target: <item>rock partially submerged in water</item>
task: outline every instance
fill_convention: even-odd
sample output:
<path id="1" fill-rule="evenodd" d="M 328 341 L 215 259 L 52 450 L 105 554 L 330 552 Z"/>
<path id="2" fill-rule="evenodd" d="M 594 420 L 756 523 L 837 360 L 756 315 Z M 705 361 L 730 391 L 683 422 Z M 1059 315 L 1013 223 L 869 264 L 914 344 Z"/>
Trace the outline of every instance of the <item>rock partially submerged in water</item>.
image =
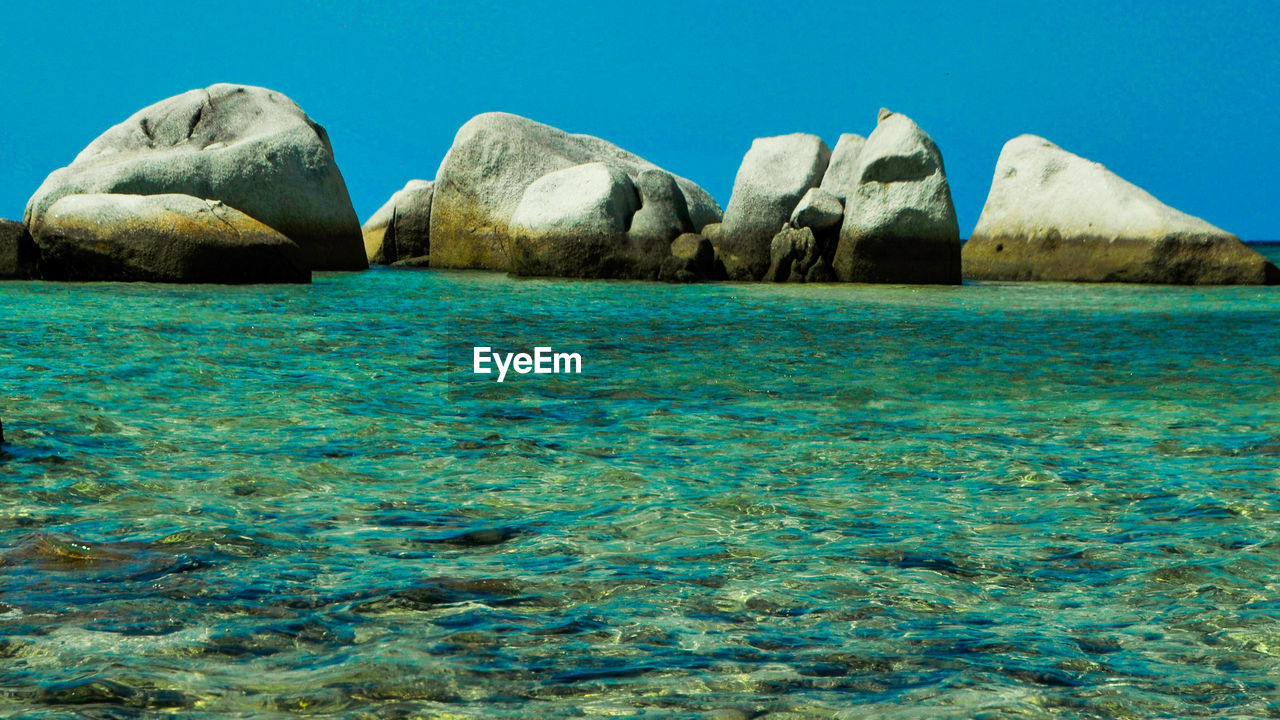
<path id="1" fill-rule="evenodd" d="M 959 231 L 941 154 L 933 140 L 907 116 L 881 109 L 876 128 L 858 154 L 857 184 L 846 197 L 844 219 L 833 263 L 838 279 L 848 282 L 935 284 L 957 284 L 961 281 Z"/>
<path id="2" fill-rule="evenodd" d="M 0 279 L 29 279 L 35 276 L 37 259 L 37 250 L 24 223 L 0 219 Z"/>
<path id="3" fill-rule="evenodd" d="M 639 198 L 631 179 L 621 168 L 603 163 L 587 163 L 548 173 L 534 181 L 526 190 L 511 220 L 513 243 L 509 269 L 516 274 L 570 277 L 626 277 L 630 268 L 621 267 L 638 260 L 631 257 L 632 247 L 626 240 L 627 223 L 639 208 Z"/>
<path id="4" fill-rule="evenodd" d="M 112 194 L 67 195 L 47 207 L 31 230 L 40 252 L 42 277 L 53 280 L 145 281 L 183 283 L 309 283 L 311 273 L 299 247 L 280 233 L 224 203 L 176 194 L 142 195 Z"/>
<path id="5" fill-rule="evenodd" d="M 660 274 L 660 279 L 670 282 L 697 282 L 718 279 L 714 248 L 709 240 L 701 235 L 692 233 L 679 235 L 670 245 L 670 256 L 664 260 Z"/>
<path id="6" fill-rule="evenodd" d="M 370 264 L 389 264 L 429 257 L 430 246 L 429 225 L 434 192 L 434 182 L 414 179 L 410 181 L 390 198 L 362 227 L 366 255 Z"/>
<path id="7" fill-rule="evenodd" d="M 1075 155 L 1038 136 L 1023 135 L 1009 141 L 1002 150 L 983 212 L 963 251 L 964 277 L 985 280 L 1039 280 L 1181 284 L 1274 284 L 1280 281 L 1280 272 L 1261 255 L 1244 245 L 1237 237 L 1202 220 L 1169 207 L 1145 191 L 1114 174 L 1104 166 Z"/>
<path id="8" fill-rule="evenodd" d="M 23 221 L 35 227 L 54 203 L 67 195 L 111 193 L 141 195 L 180 194 L 221 201 L 292 239 L 302 249 L 304 261 L 314 269 L 349 270 L 367 268 L 359 224 L 325 130 L 282 94 L 260 87 L 219 84 L 200 90 L 193 90 L 148 106 L 102 134 L 76 156 L 70 166 L 52 172 L 29 201 Z"/>
<path id="9" fill-rule="evenodd" d="M 806 192 L 819 185 L 827 168 L 831 153 L 827 145 L 818 136 L 802 133 L 755 139 L 744 157 L 736 176 L 730 200 L 715 242 L 718 256 L 731 280 L 760 280 L 769 268 L 771 240 L 789 219 Z"/>
<path id="10" fill-rule="evenodd" d="M 604 262 L 603 257 L 634 257 L 634 242 L 644 242 L 667 228 L 694 232 L 720 219 L 720 209 L 708 193 L 690 181 L 667 173 L 648 161 L 599 138 L 568 132 L 508 113 L 482 113 L 461 127 L 437 174 L 430 224 L 431 266 L 443 268 L 471 268 L 533 273 L 584 272 L 622 272 L 588 277 L 641 277 L 635 264 Z M 598 169 L 579 171 L 544 182 L 534 189 L 535 183 L 549 175 L 583 165 L 602 165 L 624 173 L 636 200 L 612 205 L 625 215 L 620 228 L 576 246 L 562 231 L 584 218 L 570 221 L 568 199 L 552 191 L 549 184 L 590 179 L 591 191 L 613 192 L 611 180 L 605 183 Z M 681 216 L 679 205 L 667 190 L 665 176 L 678 187 L 687 219 Z M 606 226 L 617 228 L 616 217 L 604 222 L 589 222 L 594 231 Z M 519 230 L 527 239 L 517 244 L 516 210 L 521 209 Z M 559 207 L 535 208 L 539 199 L 559 203 Z M 637 213 L 639 220 L 636 237 L 628 234 Z M 658 272 L 644 263 L 643 272 Z M 519 246 L 520 265 L 513 263 Z"/>
<path id="11" fill-rule="evenodd" d="M 803 282 L 808 271 L 820 258 L 815 237 L 811 228 L 793 228 L 787 227 L 780 231 L 771 241 L 771 264 L 763 280 L 769 282 Z"/>

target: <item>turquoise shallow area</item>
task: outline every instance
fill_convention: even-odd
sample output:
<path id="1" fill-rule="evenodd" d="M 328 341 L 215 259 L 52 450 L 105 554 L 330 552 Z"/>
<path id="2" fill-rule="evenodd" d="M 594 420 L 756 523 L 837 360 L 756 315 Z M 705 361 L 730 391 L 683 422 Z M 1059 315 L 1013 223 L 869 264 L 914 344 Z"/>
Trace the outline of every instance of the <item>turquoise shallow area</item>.
<path id="1" fill-rule="evenodd" d="M 491 274 L 379 270 L 317 276 L 313 286 L 232 288 L 110 284 L 0 283 L 0 409 L 7 441 L 0 474 L 0 715 L 119 717 L 166 711 L 182 717 L 662 717 L 773 718 L 1242 717 L 1280 714 L 1280 288 L 1192 288 L 988 283 L 949 288 L 657 284 L 518 280 Z M 545 344 L 584 356 L 582 375 L 487 377 L 470 373 L 472 345 L 514 350 Z"/>

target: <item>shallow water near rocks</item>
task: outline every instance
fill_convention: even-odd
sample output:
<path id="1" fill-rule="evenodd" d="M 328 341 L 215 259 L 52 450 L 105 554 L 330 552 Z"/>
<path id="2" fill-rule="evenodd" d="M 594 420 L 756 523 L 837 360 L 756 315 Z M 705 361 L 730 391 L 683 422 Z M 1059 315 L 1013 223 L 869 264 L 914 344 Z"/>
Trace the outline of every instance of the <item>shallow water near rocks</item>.
<path id="1" fill-rule="evenodd" d="M 0 409 L 7 441 L 0 465 L 0 715 L 122 717 L 161 712 L 190 717 L 774 717 L 779 718 L 1238 717 L 1280 714 L 1280 288 L 1210 288 L 984 283 L 955 288 L 651 284 L 510 279 L 501 275 L 377 269 L 363 274 L 318 274 L 312 287 L 204 287 L 127 284 L 0 283 Z M 473 376 L 472 346 L 514 351 L 544 345 L 584 356 L 582 375 Z"/>

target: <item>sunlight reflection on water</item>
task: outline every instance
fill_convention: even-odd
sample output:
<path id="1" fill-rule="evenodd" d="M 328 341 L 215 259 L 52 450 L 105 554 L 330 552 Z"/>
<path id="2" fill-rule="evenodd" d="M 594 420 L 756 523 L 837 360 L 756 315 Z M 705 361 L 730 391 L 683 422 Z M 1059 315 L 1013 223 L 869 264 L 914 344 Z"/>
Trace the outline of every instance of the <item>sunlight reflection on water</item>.
<path id="1" fill-rule="evenodd" d="M 1280 292 L 1275 288 L 1176 288 L 992 283 L 953 288 L 706 285 L 516 280 L 489 274 L 377 270 L 361 274 L 318 274 L 314 286 L 245 288 L 0 282 L 0 396 L 8 445 L 0 462 L 0 710 L 52 716 L 68 705 L 86 712 L 171 710 L 204 717 L 444 713 L 460 717 L 628 716 L 929 717 L 1266 715 L 1280 700 L 1277 580 L 1280 461 Z M 511 376 L 502 385 L 469 372 L 473 344 L 511 351 L 542 345 L 583 353 L 583 375 Z"/>

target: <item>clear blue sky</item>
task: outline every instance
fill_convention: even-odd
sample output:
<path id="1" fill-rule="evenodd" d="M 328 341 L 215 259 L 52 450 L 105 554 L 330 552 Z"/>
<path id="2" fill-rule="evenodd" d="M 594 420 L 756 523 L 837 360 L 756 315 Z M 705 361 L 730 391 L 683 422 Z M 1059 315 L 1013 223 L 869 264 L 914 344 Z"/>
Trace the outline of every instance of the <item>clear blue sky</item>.
<path id="1" fill-rule="evenodd" d="M 1280 239 L 1280 2 L 910 2 L 650 2 L 388 2 L 357 9 L 354 4 L 230 2 L 201 6 L 116 9 L 111 3 L 20 3 L 6 9 L 0 75 L 8 79 L 0 125 L 0 217 L 20 217 L 27 198 L 49 171 L 66 164 L 96 135 L 147 104 L 188 89 L 225 81 L 267 86 L 289 95 L 327 129 L 362 221 L 409 178 L 432 178 L 459 125 L 479 111 L 501 110 L 606 138 L 706 187 L 724 206 L 740 159 L 754 137 L 800 131 L 819 134 L 832 145 L 841 132 L 870 133 L 881 105 L 908 114 L 936 139 L 944 155 L 964 237 L 977 221 L 1002 143 L 1019 133 L 1032 132 L 1108 166 L 1169 203 L 1248 239 Z"/>

